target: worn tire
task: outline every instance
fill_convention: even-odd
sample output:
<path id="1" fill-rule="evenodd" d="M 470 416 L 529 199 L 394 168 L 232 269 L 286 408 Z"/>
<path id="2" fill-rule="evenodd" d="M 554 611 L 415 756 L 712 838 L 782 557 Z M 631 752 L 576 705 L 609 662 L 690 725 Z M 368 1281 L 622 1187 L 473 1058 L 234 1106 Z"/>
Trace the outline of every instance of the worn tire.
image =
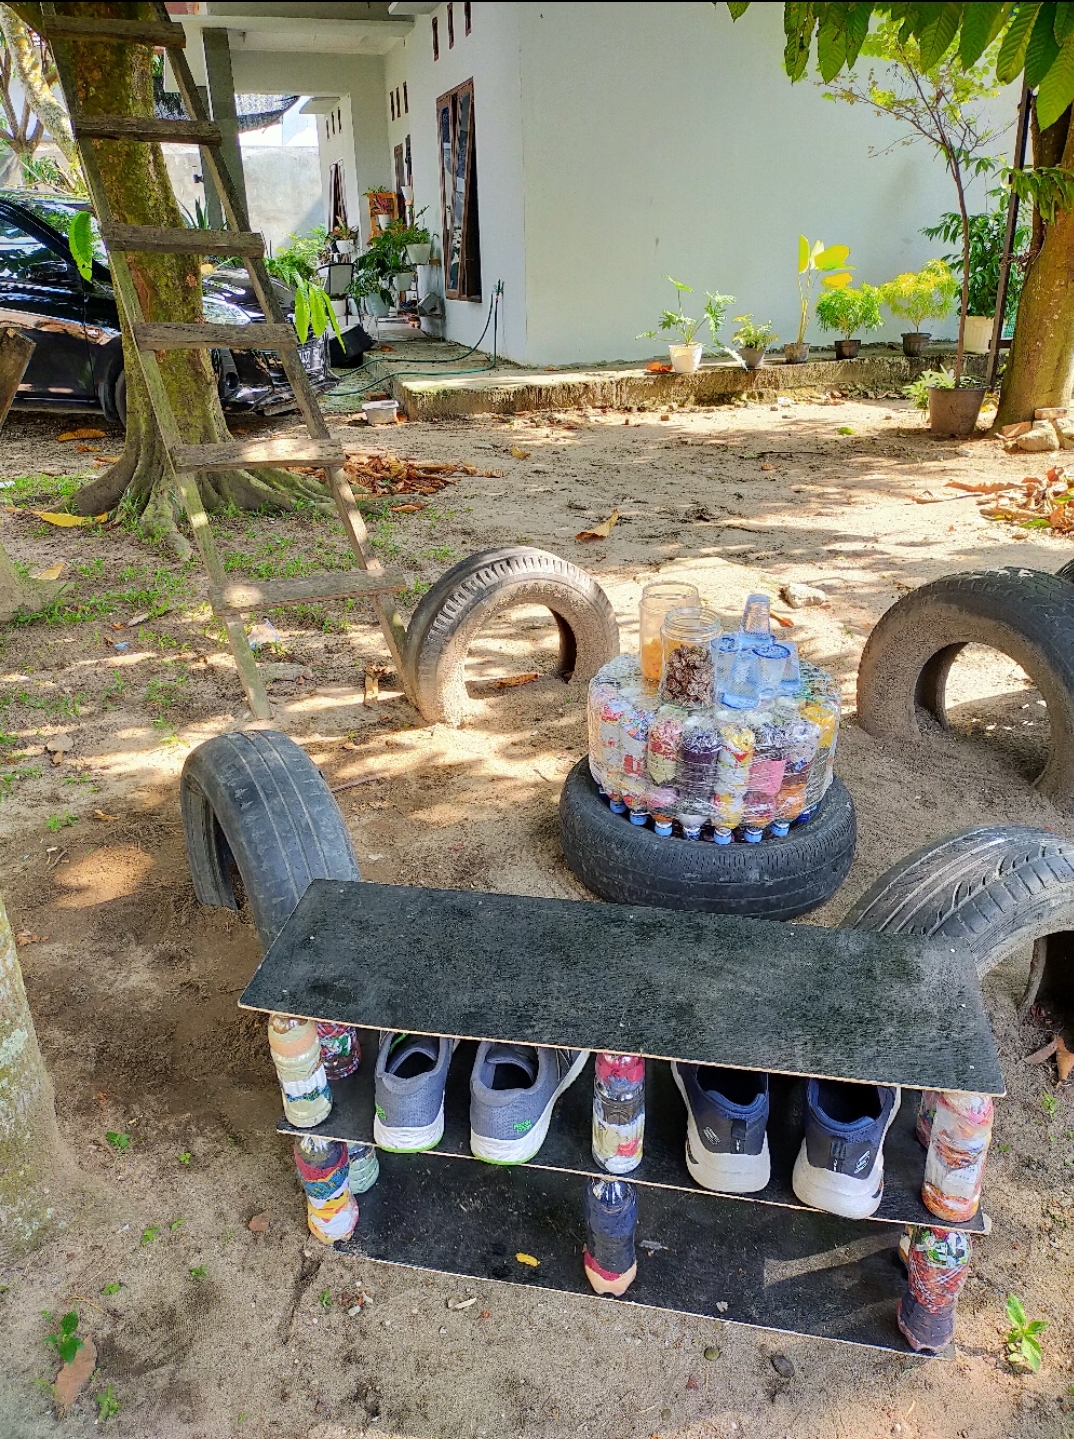
<path id="1" fill-rule="evenodd" d="M 1008 568 L 952 575 L 925 585 L 902 598 L 883 615 L 866 643 L 859 669 L 857 691 L 858 722 L 872 735 L 906 739 L 920 736 L 917 709 L 921 707 L 946 727 L 944 696 L 950 667 L 966 643 L 981 643 L 1005 653 L 1027 672 L 1047 705 L 1051 735 L 1048 760 L 1035 785 L 1060 808 L 1074 811 L 1074 589 L 1061 577 L 1025 569 Z"/>
<path id="2" fill-rule="evenodd" d="M 853 860 L 856 838 L 854 805 L 847 790 L 837 778 L 810 823 L 792 828 L 788 836 L 754 845 L 735 843 L 727 846 L 656 835 L 653 830 L 631 825 L 626 816 L 613 813 L 598 791 L 585 756 L 570 770 L 559 803 L 561 845 L 566 863 L 578 879 L 597 896 L 613 902 L 787 920 L 819 906 L 843 883 Z"/>
<path id="3" fill-rule="evenodd" d="M 842 926 L 961 941 L 972 953 L 982 976 L 1018 951 L 1046 936 L 1074 930 L 1074 843 L 1043 830 L 1012 825 L 979 827 L 948 837 L 917 851 L 888 870 L 849 911 Z"/>
<path id="4" fill-rule="evenodd" d="M 559 628 L 560 650 L 556 673 L 564 679 L 586 680 L 619 651 L 618 627 L 610 601 L 595 580 L 581 569 L 553 554 L 524 546 L 505 546 L 468 557 L 443 575 L 423 597 L 413 615 L 407 634 L 407 667 L 413 695 L 423 717 L 431 723 L 463 724 L 475 710 L 464 683 L 467 652 L 476 635 L 498 611 L 515 604 L 536 603 L 549 608 Z"/>
<path id="5" fill-rule="evenodd" d="M 285 735 L 270 730 L 237 732 L 215 737 L 197 747 L 187 758 L 182 771 L 180 797 L 189 863 L 198 900 L 204 904 L 238 909 L 233 874 L 237 870 L 264 947 L 270 944 L 314 878 L 356 880 L 361 879 L 344 819 L 323 777 L 305 752 Z"/>
<path id="6" fill-rule="evenodd" d="M 1072 582 L 1074 582 L 1074 559 L 1062 567 L 1057 573 L 1057 578 Z"/>

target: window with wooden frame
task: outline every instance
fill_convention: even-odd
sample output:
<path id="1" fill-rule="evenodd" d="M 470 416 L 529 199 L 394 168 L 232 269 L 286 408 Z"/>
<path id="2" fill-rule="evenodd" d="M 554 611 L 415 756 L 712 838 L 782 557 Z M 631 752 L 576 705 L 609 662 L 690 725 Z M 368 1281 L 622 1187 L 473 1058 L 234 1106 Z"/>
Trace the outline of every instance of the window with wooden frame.
<path id="1" fill-rule="evenodd" d="M 403 114 L 409 114 L 409 105 L 407 83 L 405 80 L 402 87 L 403 107 Z"/>
<path id="2" fill-rule="evenodd" d="M 434 16 L 431 23 L 433 57 L 434 61 L 438 61 L 440 57 L 439 38 L 439 31 L 438 18 Z"/>
<path id="3" fill-rule="evenodd" d="M 464 31 L 465 35 L 470 35 L 472 27 L 472 8 L 470 0 L 466 0 L 463 6 L 464 18 Z"/>
<path id="4" fill-rule="evenodd" d="M 390 108 L 390 118 L 393 123 L 396 118 L 396 108 L 394 92 L 389 90 Z"/>
<path id="5" fill-rule="evenodd" d="M 445 294 L 447 298 L 474 301 L 481 300 L 481 280 L 478 197 L 474 111 L 474 88 L 472 79 L 437 98 L 437 136 L 440 159 Z"/>
<path id="6" fill-rule="evenodd" d="M 455 42 L 454 27 L 454 10 L 453 3 L 448 3 L 446 9 L 448 41 L 449 49 L 453 47 Z"/>

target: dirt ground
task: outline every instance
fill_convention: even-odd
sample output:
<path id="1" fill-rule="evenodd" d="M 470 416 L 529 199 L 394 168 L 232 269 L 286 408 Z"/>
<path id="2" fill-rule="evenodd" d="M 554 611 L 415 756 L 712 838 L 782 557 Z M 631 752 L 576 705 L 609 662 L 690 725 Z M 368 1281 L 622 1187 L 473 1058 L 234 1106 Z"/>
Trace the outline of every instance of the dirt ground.
<path id="1" fill-rule="evenodd" d="M 1025 962 L 991 974 L 986 986 L 1010 1095 L 1000 1106 L 985 1192 L 995 1231 L 980 1242 L 960 1311 L 958 1359 L 931 1362 L 650 1310 L 347 1260 L 310 1243 L 288 1148 L 273 1132 L 279 1102 L 260 1020 L 235 1007 L 260 951 L 247 917 L 198 907 L 184 857 L 177 776 L 193 745 L 243 723 L 247 710 L 196 568 L 155 552 L 127 527 L 59 530 L 24 515 L 3 515 L 0 539 L 34 571 L 63 560 L 74 582 L 58 613 L 6 630 L 0 662 L 0 864 L 31 1003 L 55 1085 L 62 1130 L 82 1181 L 71 1186 L 67 1226 L 26 1262 L 0 1276 L 0 1439 L 87 1435 L 102 1427 L 94 1395 L 115 1395 L 107 1431 L 156 1439 L 349 1439 L 349 1435 L 737 1439 L 1042 1439 L 1074 1434 L 1074 1101 L 1048 1071 L 1021 1062 L 1047 1035 L 1015 1017 Z M 661 412 L 581 412 L 359 429 L 331 417 L 347 446 L 466 463 L 493 474 L 461 478 L 417 510 L 372 518 L 380 554 L 424 583 L 466 553 L 513 540 L 546 547 L 587 567 L 608 591 L 631 647 L 641 586 L 657 575 L 689 578 L 730 619 L 747 593 L 799 579 L 825 588 L 830 604 L 793 613 L 802 653 L 840 675 L 849 709 L 837 766 L 858 805 L 858 855 L 845 887 L 809 920 L 833 925 L 881 871 L 923 843 L 971 824 L 1020 821 L 1074 836 L 1074 826 L 1031 788 L 1046 742 L 1047 712 L 1019 669 L 990 651 L 966 652 L 951 678 L 952 731 L 908 746 L 876 742 L 853 724 L 854 673 L 865 636 L 899 594 L 946 572 L 1013 563 L 1052 572 L 1074 555 L 1072 541 L 987 521 L 945 481 L 1043 474 L 1043 457 L 1007 457 L 997 442 L 937 443 L 902 401 L 814 401 Z M 278 722 L 323 770 L 338 795 L 366 879 L 586 899 L 560 860 L 555 812 L 562 779 L 585 746 L 584 694 L 550 677 L 555 631 L 542 611 L 514 613 L 479 641 L 471 669 L 482 713 L 466 731 L 426 727 L 387 678 L 377 702 L 363 703 L 363 667 L 387 653 L 362 603 L 276 612 L 272 657 L 309 672 L 273 686 Z M 121 442 L 113 433 L 81 452 L 56 438 L 72 421 L 13 414 L 0 443 L 4 503 L 47 509 Z M 232 572 L 265 577 L 347 560 L 339 527 L 307 513 L 287 519 L 235 516 L 218 525 Z M 74 1307 L 98 1348 L 98 1372 L 64 1421 L 54 1418 L 46 1319 Z M 1004 1297 L 1013 1290 L 1048 1325 L 1040 1374 L 1015 1376 L 1003 1361 Z M 573 536 L 619 509 L 608 540 L 584 545 Z M 536 669 L 539 682 L 497 691 L 494 677 Z M 249 432 L 285 433 L 289 419 L 242 425 Z M 60 734 L 71 743 L 57 764 L 43 746 Z M 456 1313 L 446 1301 L 468 1290 L 481 1302 Z M 268 1233 L 251 1233 L 246 1221 L 268 1210 Z M 791 1358 L 794 1377 L 779 1377 L 772 1355 Z"/>

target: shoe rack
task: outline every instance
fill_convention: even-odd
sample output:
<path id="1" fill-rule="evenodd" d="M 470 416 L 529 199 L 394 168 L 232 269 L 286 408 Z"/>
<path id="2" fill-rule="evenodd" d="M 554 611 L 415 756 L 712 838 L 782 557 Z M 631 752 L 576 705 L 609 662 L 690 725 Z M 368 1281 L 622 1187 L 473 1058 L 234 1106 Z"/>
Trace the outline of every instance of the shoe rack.
<path id="1" fill-rule="evenodd" d="M 559 1100 L 543 1149 L 524 1167 L 475 1162 L 469 1152 L 469 1078 L 476 1042 L 484 1038 L 645 1054 L 647 1063 L 645 1158 L 628 1179 L 638 1186 L 638 1276 L 622 1301 L 906 1352 L 894 1312 L 905 1285 L 897 1248 L 903 1225 L 934 1222 L 919 1198 L 925 1156 L 913 1133 L 920 1088 L 1002 1094 L 1002 1077 L 974 965 L 963 950 L 907 937 L 673 911 L 318 879 L 310 886 L 242 996 L 241 1007 L 357 1025 L 362 1030 L 363 1066 L 354 1078 L 333 1084 L 333 1112 L 309 1134 L 373 1143 L 373 1073 L 379 1028 L 459 1037 L 446 1088 L 444 1138 L 433 1152 L 404 1156 L 381 1152 L 381 1179 L 360 1200 L 361 1219 L 353 1236 L 335 1247 L 366 1259 L 593 1296 L 582 1268 L 584 1182 L 600 1172 L 590 1153 L 592 1063 Z M 902 1086 L 902 1107 L 885 1143 L 885 1192 L 880 1208 L 870 1220 L 851 1221 L 801 1205 L 789 1182 L 803 1132 L 805 1078 L 810 1075 Z M 773 1177 L 763 1192 L 740 1196 L 714 1194 L 695 1185 L 683 1160 L 687 1113 L 669 1072 L 672 1059 L 765 1070 L 771 1075 L 769 1135 Z M 944 1225 L 981 1231 L 981 1214 L 964 1226 Z"/>

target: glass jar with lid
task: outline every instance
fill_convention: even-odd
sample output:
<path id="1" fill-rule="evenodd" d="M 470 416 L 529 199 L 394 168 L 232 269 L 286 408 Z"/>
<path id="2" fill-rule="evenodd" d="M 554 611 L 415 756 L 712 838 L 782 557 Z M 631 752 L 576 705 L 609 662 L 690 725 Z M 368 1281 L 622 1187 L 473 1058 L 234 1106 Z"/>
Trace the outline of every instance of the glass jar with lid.
<path id="1" fill-rule="evenodd" d="M 700 607 L 696 609 L 675 608 L 666 612 L 661 629 L 662 663 L 660 686 L 660 698 L 662 702 L 694 709 L 712 705 L 714 701 L 715 671 L 713 645 L 722 632 L 718 615 L 711 609 Z"/>
<path id="2" fill-rule="evenodd" d="M 655 687 L 661 681 L 662 657 L 661 629 L 665 615 L 672 609 L 682 608 L 695 613 L 700 609 L 699 591 L 694 585 L 671 581 L 658 581 L 646 585 L 642 592 L 639 610 L 639 654 L 643 680 L 646 685 Z"/>

